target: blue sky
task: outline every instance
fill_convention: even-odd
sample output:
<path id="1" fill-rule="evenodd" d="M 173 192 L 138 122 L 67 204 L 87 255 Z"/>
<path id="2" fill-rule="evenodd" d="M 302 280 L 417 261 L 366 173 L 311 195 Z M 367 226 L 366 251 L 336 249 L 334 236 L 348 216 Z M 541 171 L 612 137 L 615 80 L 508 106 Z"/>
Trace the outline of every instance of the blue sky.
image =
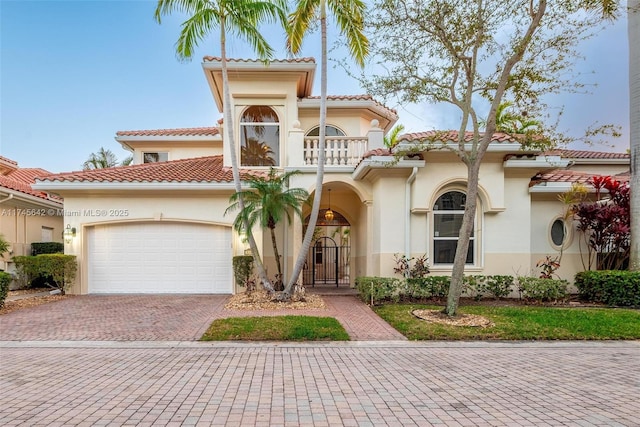
<path id="1" fill-rule="evenodd" d="M 54 172 L 78 170 L 89 155 L 103 146 L 112 150 L 121 158 L 128 155 L 113 138 L 118 130 L 213 126 L 220 117 L 202 71 L 200 59 L 205 55 L 219 55 L 215 38 L 203 43 L 191 62 L 181 63 L 175 58 L 174 47 L 183 18 L 177 15 L 165 18 L 160 26 L 153 19 L 156 1 L 24 1 L 0 0 L 0 155 L 19 161 L 20 167 L 41 167 Z M 560 128 L 576 136 L 594 122 L 620 124 L 623 128 L 623 137 L 613 141 L 616 151 L 624 151 L 628 146 L 629 113 L 626 21 L 622 19 L 582 46 L 581 50 L 587 59 L 577 66 L 585 73 L 584 80 L 598 84 L 588 95 L 559 95 L 553 104 L 566 106 Z M 410 131 L 458 128 L 457 118 L 432 105 L 388 106 L 398 109 L 401 123 Z M 329 68 L 329 94 L 357 94 L 362 92 L 357 82 L 348 78 L 340 68 Z M 229 57 L 254 57 L 245 44 L 232 40 L 229 47 Z M 285 57 L 282 32 L 271 27 L 269 39 L 281 58 Z M 317 42 L 308 41 L 302 56 L 316 56 L 319 51 Z"/>

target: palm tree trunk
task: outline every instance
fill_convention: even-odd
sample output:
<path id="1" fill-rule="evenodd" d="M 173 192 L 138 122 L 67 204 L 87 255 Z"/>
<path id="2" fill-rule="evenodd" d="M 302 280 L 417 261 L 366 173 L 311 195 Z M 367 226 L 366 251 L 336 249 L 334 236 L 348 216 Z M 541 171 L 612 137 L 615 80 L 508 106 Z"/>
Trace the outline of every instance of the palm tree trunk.
<path id="1" fill-rule="evenodd" d="M 319 212 L 322 193 L 322 188 L 324 176 L 325 154 L 326 120 L 327 74 L 327 25 L 326 0 L 320 0 L 321 49 L 321 86 L 320 107 L 319 130 L 319 151 L 314 198 L 307 228 L 305 232 L 302 244 L 291 276 L 283 294 L 283 298 L 290 298 L 294 285 L 298 282 L 309 250 L 311 245 L 311 240 L 314 233 Z"/>
<path id="2" fill-rule="evenodd" d="M 281 283 L 283 279 L 282 276 L 282 269 L 280 255 L 278 249 L 275 231 L 275 226 L 271 227 L 270 225 L 270 231 L 272 243 L 274 254 L 276 261 L 278 276 L 276 279 L 276 285 L 280 288 L 275 290 L 282 290 L 279 283 Z"/>
<path id="3" fill-rule="evenodd" d="M 630 89 L 630 142 L 631 164 L 631 191 L 630 214 L 631 227 L 630 270 L 635 271 L 640 271 L 640 42 L 640 0 L 627 0 L 628 12 L 629 69 Z"/>
<path id="4" fill-rule="evenodd" d="M 226 45 L 225 22 L 223 16 L 220 22 L 221 63 L 223 83 L 224 111 L 224 125 L 227 130 L 228 141 L 226 141 L 230 148 L 230 154 L 232 166 L 232 172 L 236 194 L 241 192 L 242 190 L 234 136 L 233 115 L 231 109 L 231 102 L 226 55 Z M 255 265 L 258 270 L 258 274 L 264 288 L 270 293 L 274 292 L 273 286 L 269 280 L 263 264 L 251 229 L 245 217 L 244 224 Z M 244 211 L 244 201 L 241 193 L 237 199 L 240 213 Z"/>

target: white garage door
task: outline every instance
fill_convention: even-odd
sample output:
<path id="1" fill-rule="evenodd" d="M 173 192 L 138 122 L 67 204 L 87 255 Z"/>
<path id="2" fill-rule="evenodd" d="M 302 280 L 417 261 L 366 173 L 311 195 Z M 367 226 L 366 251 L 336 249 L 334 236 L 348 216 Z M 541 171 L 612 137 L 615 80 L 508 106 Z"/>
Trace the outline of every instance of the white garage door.
<path id="1" fill-rule="evenodd" d="M 87 238 L 88 244 L 88 293 L 232 293 L 231 236 L 230 228 L 198 224 L 178 223 L 145 223 L 97 226 L 89 229 Z"/>

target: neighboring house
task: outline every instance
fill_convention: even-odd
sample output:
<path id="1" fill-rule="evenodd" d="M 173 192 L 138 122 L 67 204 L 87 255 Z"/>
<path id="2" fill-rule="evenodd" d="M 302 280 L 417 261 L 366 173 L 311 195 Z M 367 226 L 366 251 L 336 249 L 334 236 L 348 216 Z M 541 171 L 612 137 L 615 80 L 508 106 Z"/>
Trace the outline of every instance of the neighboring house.
<path id="1" fill-rule="evenodd" d="M 12 256 L 31 255 L 31 243 L 38 242 L 62 242 L 63 224 L 63 204 L 60 198 L 51 196 L 45 192 L 32 189 L 36 177 L 51 175 L 51 172 L 38 168 L 20 168 L 17 162 L 0 156 L 0 233 L 10 245 L 10 252 L 0 256 L 0 269 L 8 271 L 13 270 Z"/>
<path id="2" fill-rule="evenodd" d="M 76 236 L 64 251 L 78 256 L 80 271 L 73 293 L 229 293 L 237 291 L 232 282 L 231 257 L 247 250 L 240 235 L 232 231 L 233 215 L 223 215 L 233 190 L 229 145 L 224 143 L 227 130 L 220 120 L 217 127 L 128 131 L 117 132 L 116 140 L 135 157 L 133 166 L 50 175 L 37 181 L 36 189 L 58 193 L 65 201 L 65 221 L 77 230 Z M 348 286 L 360 275 L 393 275 L 394 254 L 427 255 L 433 274 L 450 274 L 465 202 L 466 169 L 454 153 L 444 150 L 424 152 L 397 161 L 384 147 L 383 136 L 398 121 L 397 113 L 365 95 L 328 97 L 326 165 L 321 210 L 313 244 L 302 276 L 306 285 Z M 560 274 L 569 280 L 581 268 L 575 230 L 557 226 L 564 207 L 556 198 L 575 181 L 586 181 L 590 171 L 615 175 L 629 170 L 629 155 L 575 151 L 560 151 L 546 154 L 524 151 L 512 136 L 496 133 L 480 172 L 480 199 L 472 245 L 469 250 L 467 271 L 471 274 L 532 274 L 537 261 L 565 246 Z M 232 105 L 223 106 L 220 58 L 206 57 L 202 65 L 218 109 L 232 108 L 237 148 L 243 176 L 266 172 L 269 166 L 303 172 L 290 183 L 314 193 L 318 154 L 318 123 L 320 100 L 311 94 L 316 64 L 312 58 L 274 61 L 267 67 L 257 60 L 232 60 L 228 63 Z M 305 219 L 277 228 L 280 247 L 284 249 L 285 275 L 289 273 L 300 247 L 309 207 L 304 208 Z M 435 136 L 444 143 L 455 143 L 457 132 L 403 134 L 399 139 L 401 148 Z M 276 273 L 269 235 L 258 228 L 255 234 L 272 277 Z"/>

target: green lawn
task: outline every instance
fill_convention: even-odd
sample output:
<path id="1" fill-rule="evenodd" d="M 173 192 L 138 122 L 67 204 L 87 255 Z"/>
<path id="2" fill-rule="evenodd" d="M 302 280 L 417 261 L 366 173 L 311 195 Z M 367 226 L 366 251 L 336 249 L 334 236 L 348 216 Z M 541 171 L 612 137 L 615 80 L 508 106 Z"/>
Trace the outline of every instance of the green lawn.
<path id="1" fill-rule="evenodd" d="M 437 306 L 414 304 L 389 304 L 373 308 L 375 312 L 410 340 L 597 340 L 640 339 L 640 311 L 627 309 L 589 308 L 557 308 L 524 306 L 512 307 L 471 306 L 460 307 L 459 313 L 474 314 L 486 317 L 494 322 L 496 326 L 485 328 L 451 326 L 429 323 L 410 314 L 414 309 L 443 309 Z"/>
<path id="2" fill-rule="evenodd" d="M 218 319 L 213 322 L 200 340 L 207 341 L 242 340 L 251 341 L 348 341 L 349 337 L 345 330 L 335 318 L 306 316 L 293 316 L 258 317 Z"/>

